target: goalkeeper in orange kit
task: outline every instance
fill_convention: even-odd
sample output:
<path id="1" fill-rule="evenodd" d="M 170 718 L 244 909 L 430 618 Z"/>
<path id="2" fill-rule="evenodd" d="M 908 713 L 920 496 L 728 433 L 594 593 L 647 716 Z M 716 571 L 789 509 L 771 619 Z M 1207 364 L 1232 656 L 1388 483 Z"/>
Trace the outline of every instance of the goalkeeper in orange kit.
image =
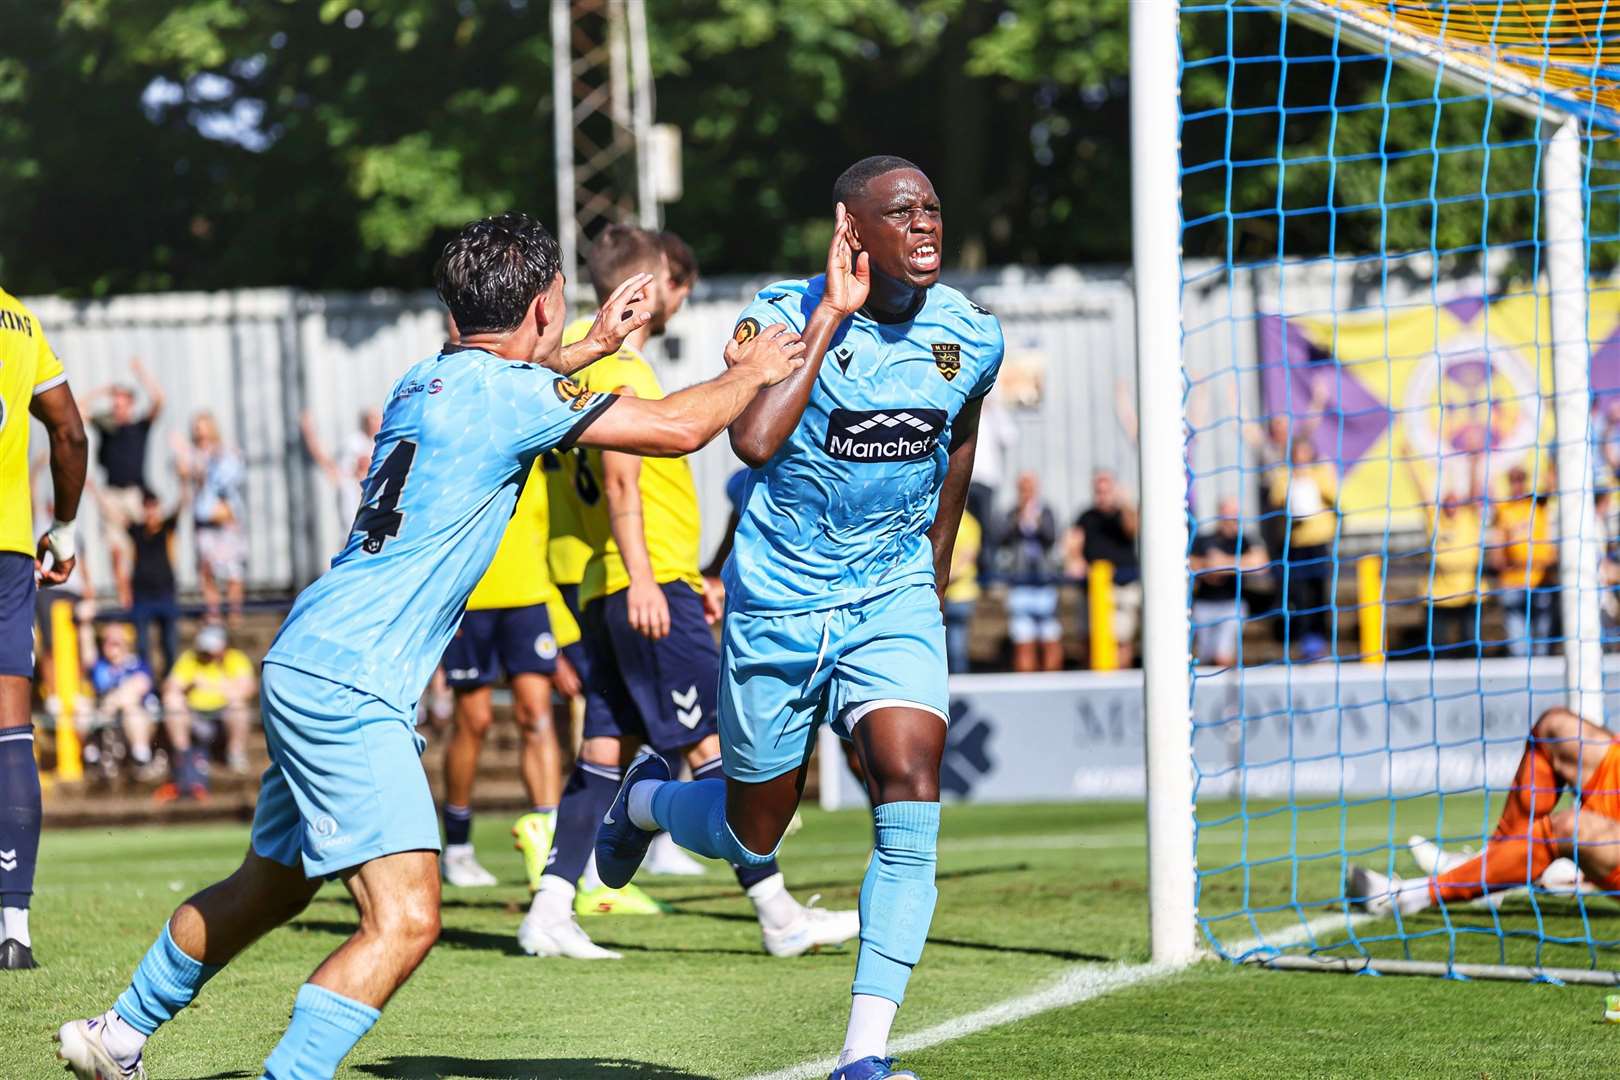
<path id="1" fill-rule="evenodd" d="M 1439 902 L 1454 903 L 1533 884 L 1564 892 L 1573 887 L 1620 894 L 1620 739 L 1564 708 L 1551 708 L 1533 726 L 1497 825 L 1478 855 L 1468 856 L 1445 852 L 1421 837 L 1412 838 L 1412 854 L 1429 877 L 1404 879 L 1352 865 L 1346 874 L 1346 898 L 1354 905 L 1375 915 L 1412 914 Z M 1566 791 L 1575 797 L 1559 808 Z"/>

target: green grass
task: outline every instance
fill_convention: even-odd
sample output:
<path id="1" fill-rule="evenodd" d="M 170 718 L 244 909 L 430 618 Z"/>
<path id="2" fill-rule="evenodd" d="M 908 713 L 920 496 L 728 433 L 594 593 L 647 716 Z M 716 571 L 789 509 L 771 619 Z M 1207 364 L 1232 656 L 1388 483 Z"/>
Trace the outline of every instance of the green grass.
<path id="1" fill-rule="evenodd" d="M 503 821 L 486 815 L 476 826 L 482 859 L 504 879 L 495 890 L 447 890 L 443 941 L 348 1060 L 343 1076 L 675 1080 L 744 1077 L 833 1053 L 841 1039 L 854 952 L 832 951 L 791 961 L 769 959 L 759 949 L 756 924 L 727 873 L 650 888 L 677 909 L 663 917 L 586 920 L 594 938 L 627 954 L 620 963 L 584 964 L 526 958 L 514 942 L 526 897 Z M 1211 964 L 906 1056 L 930 1080 L 1148 1076 L 1585 1076 L 1612 1073 L 1620 1032 L 1600 1024 L 1603 992 L 1592 988 L 1276 973 Z M 1145 862 L 1139 805 L 948 808 L 940 862 L 940 904 L 929 947 L 897 1027 L 902 1035 L 1045 986 L 1080 967 L 1146 961 Z M 51 833 L 46 837 L 33 923 L 43 970 L 0 977 L 0 1075 L 9 1080 L 60 1075 L 50 1058 L 50 1034 L 63 1019 L 101 1011 L 119 991 L 165 915 L 184 895 L 229 871 L 247 842 L 243 827 Z M 214 980 L 193 1007 L 158 1035 L 147 1055 L 153 1078 L 253 1077 L 283 1028 L 296 985 L 351 929 L 351 907 L 340 889 L 330 886 L 291 927 L 271 935 Z M 806 829 L 788 842 L 782 861 L 796 894 L 841 907 L 854 905 L 871 835 L 864 814 L 806 812 Z M 1305 862 L 1296 887 L 1272 868 L 1251 875 L 1251 898 L 1269 904 L 1331 886 L 1337 859 Z M 1250 853 L 1287 851 L 1290 815 L 1254 818 L 1251 807 Z M 1386 835 L 1388 807 L 1354 811 L 1346 826 L 1370 846 Z M 1236 827 L 1229 839 L 1210 829 L 1199 857 L 1206 868 L 1233 861 L 1243 837 Z M 1307 854 L 1337 851 L 1339 829 L 1307 816 Z M 1593 928 L 1612 935 L 1609 910 L 1592 907 Z M 1432 825 L 1435 808 L 1412 805 L 1401 810 Z M 1212 877 L 1209 901 L 1234 902 L 1213 889 L 1237 872 Z M 1200 817 L 1211 822 L 1231 807 L 1205 806 Z"/>

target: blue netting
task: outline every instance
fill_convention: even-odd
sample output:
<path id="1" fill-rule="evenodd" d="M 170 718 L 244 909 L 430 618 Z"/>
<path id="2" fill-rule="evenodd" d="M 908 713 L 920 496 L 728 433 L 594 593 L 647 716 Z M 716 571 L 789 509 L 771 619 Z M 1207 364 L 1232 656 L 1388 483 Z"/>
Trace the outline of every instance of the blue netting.
<path id="1" fill-rule="evenodd" d="M 1579 431 L 1556 430 L 1542 172 L 1548 139 L 1562 119 L 1511 107 L 1491 90 L 1460 90 L 1392 46 L 1372 53 L 1319 21 L 1323 5 L 1230 2 L 1182 5 L 1183 309 L 1192 584 L 1199 923 L 1212 947 L 1233 959 L 1273 951 L 1558 967 L 1611 966 L 1620 926 L 1607 872 L 1620 865 L 1620 792 L 1587 791 L 1585 818 L 1542 846 L 1524 842 L 1522 880 L 1484 900 L 1458 895 L 1407 915 L 1362 916 L 1345 878 L 1352 866 L 1421 881 L 1419 836 L 1453 856 L 1478 851 L 1493 834 L 1536 719 L 1570 697 L 1564 655 L 1579 635 L 1563 608 L 1576 573 L 1559 562 L 1563 509 L 1573 506 L 1592 565 L 1585 604 L 1599 608 L 1605 649 L 1617 638 L 1616 470 L 1620 465 L 1620 287 L 1612 277 L 1620 229 L 1620 155 L 1600 127 L 1584 128 L 1592 396 Z M 1574 767 L 1590 785 L 1604 780 L 1605 742 L 1581 748 Z M 1523 13 L 1525 4 L 1430 4 L 1426 10 Z M 1574 854 L 1537 878 L 1536 851 Z M 1573 445 L 1582 467 L 1557 471 L 1561 443 Z M 1606 653 L 1599 696 L 1620 687 Z M 1559 86 L 1562 100 L 1593 101 L 1579 87 Z M 1543 791 L 1534 812 L 1543 815 L 1559 793 Z M 1542 745 L 1550 761 L 1573 744 Z M 1591 66 L 1594 89 L 1608 69 Z"/>

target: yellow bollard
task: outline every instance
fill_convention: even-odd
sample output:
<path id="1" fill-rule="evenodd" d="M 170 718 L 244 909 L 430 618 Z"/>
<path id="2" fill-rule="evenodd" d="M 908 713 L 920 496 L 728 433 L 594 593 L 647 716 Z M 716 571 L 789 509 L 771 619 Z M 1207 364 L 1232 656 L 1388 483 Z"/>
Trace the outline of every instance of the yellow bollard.
<path id="1" fill-rule="evenodd" d="M 1114 628 L 1114 566 L 1108 561 L 1095 561 L 1090 564 L 1089 573 L 1088 602 L 1091 645 L 1091 669 L 1101 671 L 1118 670 L 1118 651 Z"/>
<path id="2" fill-rule="evenodd" d="M 57 764 L 56 776 L 58 780 L 69 781 L 83 779 L 82 753 L 76 725 L 81 690 L 78 630 L 74 620 L 73 604 L 65 599 L 52 603 L 50 611 L 53 648 L 53 665 L 56 695 L 60 705 L 56 730 Z"/>
<path id="3" fill-rule="evenodd" d="M 1383 559 L 1375 554 L 1359 558 L 1356 565 L 1357 597 L 1361 662 L 1368 664 L 1382 664 L 1384 660 L 1384 609 L 1382 595 Z"/>

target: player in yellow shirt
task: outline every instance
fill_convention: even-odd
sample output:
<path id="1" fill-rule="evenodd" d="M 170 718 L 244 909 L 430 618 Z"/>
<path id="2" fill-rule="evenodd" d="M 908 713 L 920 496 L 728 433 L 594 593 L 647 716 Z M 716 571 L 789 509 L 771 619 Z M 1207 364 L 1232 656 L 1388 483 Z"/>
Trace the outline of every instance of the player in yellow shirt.
<path id="1" fill-rule="evenodd" d="M 553 489 L 575 497 L 578 534 L 590 548 L 579 591 L 582 639 L 586 659 L 584 739 L 576 768 L 559 808 L 556 837 L 541 885 L 519 932 L 519 943 L 531 954 L 588 959 L 617 958 L 617 954 L 593 945 L 573 917 L 593 905 L 593 893 L 577 891 L 603 815 L 616 793 L 624 766 L 643 744 L 669 758 L 685 759 L 697 780 L 722 775 L 716 722 L 720 658 L 710 621 L 722 605 L 719 595 L 705 600 L 706 581 L 700 569 L 701 519 L 690 466 L 685 459 L 639 459 L 593 451 L 563 458 Z M 654 275 L 654 317 L 648 326 L 631 334 L 617 354 L 603 358 L 574 377 L 589 391 L 659 399 L 665 392 L 640 351 L 650 337 L 664 328 L 686 293 L 673 289 L 662 239 L 650 231 L 615 224 L 595 238 L 587 261 L 593 285 L 602 296 L 638 272 Z M 845 942 L 860 932 L 856 911 L 832 912 L 801 905 L 790 895 L 774 859 L 759 867 L 733 867 L 759 917 L 765 949 L 776 956 L 796 956 L 821 945 Z M 565 342 L 584 333 L 584 325 L 565 330 Z"/>
<path id="2" fill-rule="evenodd" d="M 41 791 L 33 749 L 31 698 L 34 599 L 37 584 L 58 585 L 68 580 L 76 561 L 73 525 L 85 481 L 88 447 L 81 416 L 62 365 L 50 347 L 38 320 L 20 301 L 0 289 L 0 970 L 35 968 L 28 917 L 41 826 Z M 29 469 L 30 414 L 41 421 L 48 434 L 55 521 L 36 543 Z"/>
<path id="3" fill-rule="evenodd" d="M 550 614 L 559 597 L 548 571 L 549 528 L 547 486 L 538 461 L 533 467 L 493 560 L 468 601 L 461 624 L 441 663 L 455 696 L 454 725 L 445 757 L 446 802 L 442 813 L 446 840 L 441 866 L 445 882 L 462 887 L 494 886 L 498 879 L 477 862 L 471 838 L 471 797 L 484 738 L 493 721 L 492 686 L 504 670 L 513 695 L 513 718 L 522 734 L 521 773 L 531 807 L 514 828 L 534 889 L 545 852 L 549 849 L 560 785 L 561 753 L 551 709 L 552 682 L 559 669 L 559 644 Z"/>

